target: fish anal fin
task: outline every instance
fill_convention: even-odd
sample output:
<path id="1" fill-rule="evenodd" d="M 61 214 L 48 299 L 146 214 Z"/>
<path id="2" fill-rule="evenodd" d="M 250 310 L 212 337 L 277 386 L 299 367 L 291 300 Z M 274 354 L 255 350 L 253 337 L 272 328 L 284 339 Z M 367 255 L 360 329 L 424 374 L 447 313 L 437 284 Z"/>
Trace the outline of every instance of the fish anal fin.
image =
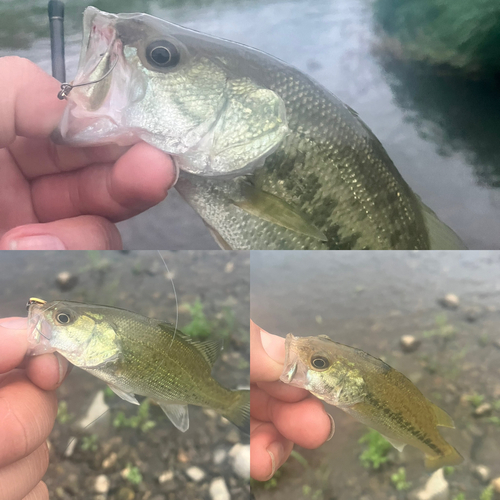
<path id="1" fill-rule="evenodd" d="M 261 190 L 248 183 L 242 184 L 242 199 L 238 201 L 233 201 L 233 204 L 254 216 L 304 235 L 309 236 L 321 241 L 326 241 L 327 239 L 323 232 L 316 228 L 305 213 L 299 210 L 278 197 L 270 193 Z"/>
<path id="2" fill-rule="evenodd" d="M 189 421 L 188 406 L 179 404 L 172 404 L 167 401 L 157 401 L 158 405 L 159 405 L 175 427 L 181 431 L 186 432 L 189 427 Z"/>
<path id="3" fill-rule="evenodd" d="M 231 250 L 233 249 L 224 239 L 220 234 L 220 233 L 213 228 L 207 224 L 206 224 L 212 236 L 218 245 L 224 250 Z"/>
<path id="4" fill-rule="evenodd" d="M 396 449 L 401 453 L 406 445 L 407 444 L 400 441 L 398 441 L 398 440 L 394 438 L 390 438 L 382 434 L 383 437 Z"/>
<path id="5" fill-rule="evenodd" d="M 128 392 L 126 392 L 116 386 L 112 384 L 108 384 L 109 388 L 117 395 L 124 400 L 136 405 L 139 405 L 139 403 L 136 398 L 135 399 L 134 393 Z"/>
<path id="6" fill-rule="evenodd" d="M 449 414 L 447 413 L 436 405 L 434 403 L 430 402 L 432 408 L 436 416 L 437 420 L 437 425 L 440 426 L 444 427 L 455 428 L 454 422 L 453 421 Z"/>
<path id="7" fill-rule="evenodd" d="M 434 456 L 426 455 L 425 460 L 425 466 L 428 471 L 434 471 L 441 468 L 441 467 L 448 466 L 458 465 L 463 462 L 463 458 L 457 450 L 453 447 L 449 445 L 449 449 L 446 454 Z"/>

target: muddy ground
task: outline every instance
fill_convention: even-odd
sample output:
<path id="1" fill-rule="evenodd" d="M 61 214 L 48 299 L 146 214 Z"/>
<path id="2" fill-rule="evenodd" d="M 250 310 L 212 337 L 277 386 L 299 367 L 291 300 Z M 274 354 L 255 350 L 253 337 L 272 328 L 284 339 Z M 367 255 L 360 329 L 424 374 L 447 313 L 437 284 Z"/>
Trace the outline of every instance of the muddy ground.
<path id="1" fill-rule="evenodd" d="M 241 477 L 234 463 L 236 456 L 242 457 L 248 438 L 214 412 L 190 406 L 190 428 L 185 434 L 175 429 L 159 408 L 153 405 L 134 423 L 139 409 L 106 390 L 104 400 L 111 410 L 83 431 L 79 424 L 97 394 L 105 389 L 105 384 L 82 370 L 74 368 L 59 390 L 60 414 L 49 439 L 51 452 L 50 465 L 45 479 L 53 499 L 96 499 L 142 500 L 211 499 L 209 489 L 213 480 L 222 478 L 233 499 L 249 499 L 248 479 Z M 249 255 L 245 252 L 184 252 L 162 252 L 169 269 L 168 274 L 157 252 L 69 252 L 3 253 L 0 257 L 0 316 L 24 315 L 27 298 L 34 296 L 49 300 L 58 298 L 117 306 L 171 322 L 175 321 L 175 301 L 169 276 L 173 277 L 179 301 L 179 328 L 193 324 L 193 313 L 196 317 L 197 326 L 225 339 L 225 348 L 214 369 L 214 376 L 225 386 L 232 388 L 248 386 L 249 361 Z M 62 290 L 56 279 L 60 272 L 67 272 L 77 281 L 67 290 Z M 203 304 L 203 312 L 192 312 L 195 304 Z M 71 437 L 77 437 L 68 447 Z"/>

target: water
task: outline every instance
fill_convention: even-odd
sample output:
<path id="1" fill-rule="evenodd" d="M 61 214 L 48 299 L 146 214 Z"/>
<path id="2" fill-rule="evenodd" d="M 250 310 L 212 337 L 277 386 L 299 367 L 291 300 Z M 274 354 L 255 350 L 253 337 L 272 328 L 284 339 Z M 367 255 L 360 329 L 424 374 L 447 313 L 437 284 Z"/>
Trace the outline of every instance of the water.
<path id="1" fill-rule="evenodd" d="M 492 477 L 500 477 L 500 464 L 497 451 L 500 444 L 500 428 L 486 417 L 477 418 L 472 415 L 473 409 L 466 395 L 479 394 L 490 404 L 500 400 L 500 314 L 499 299 L 500 257 L 497 252 L 468 251 L 460 252 L 316 252 L 313 257 L 310 252 L 251 252 L 251 318 L 261 327 L 282 336 L 290 332 L 298 336 L 327 335 L 338 342 L 357 347 L 385 361 L 411 379 L 426 396 L 448 412 L 455 421 L 456 430 L 446 429 L 442 433 L 466 459 L 448 479 L 452 499 L 462 490 L 467 498 L 478 498 L 485 486 L 480 484 L 472 472 L 479 463 L 491 468 Z M 392 452 L 389 464 L 376 471 L 365 470 L 358 459 L 364 447 L 357 442 L 367 429 L 334 406 L 325 405 L 336 421 L 336 433 L 333 439 L 316 450 L 295 449 L 306 459 L 306 465 L 292 458 L 285 465 L 275 487 L 270 489 L 257 485 L 255 491 L 257 500 L 284 500 L 288 498 L 328 500 L 351 500 L 355 498 L 378 500 L 415 498 L 413 491 L 422 487 L 428 477 L 424 469 L 422 453 L 408 446 L 403 453 Z M 400 467 L 405 468 L 411 494 L 401 493 L 397 495 L 389 477 Z M 402 335 L 412 335 L 423 342 L 412 354 L 403 354 L 399 344 Z M 446 309 L 438 302 L 448 293 L 455 293 L 460 301 L 457 309 Z M 492 415 L 500 417 L 500 403 Z"/>
<path id="2" fill-rule="evenodd" d="M 500 162 L 500 94 L 494 85 L 430 74 L 416 65 L 402 65 L 384 61 L 377 52 L 377 38 L 369 0 L 267 1 L 132 1 L 102 0 L 93 3 L 96 7 L 113 12 L 143 11 L 195 29 L 257 47 L 297 67 L 312 76 L 358 112 L 385 146 L 403 176 L 422 200 L 459 234 L 468 247 L 486 249 L 500 248 L 499 186 Z M 173 192 L 160 206 L 119 225 L 127 248 L 217 248 L 196 214 Z M 50 72 L 50 50 L 45 0 L 31 0 L 23 3 L 5 0 L 0 4 L 0 55 L 17 54 L 31 59 Z M 81 13 L 88 2 L 79 0 L 67 4 L 66 18 L 68 79 L 74 76 L 80 47 Z"/>

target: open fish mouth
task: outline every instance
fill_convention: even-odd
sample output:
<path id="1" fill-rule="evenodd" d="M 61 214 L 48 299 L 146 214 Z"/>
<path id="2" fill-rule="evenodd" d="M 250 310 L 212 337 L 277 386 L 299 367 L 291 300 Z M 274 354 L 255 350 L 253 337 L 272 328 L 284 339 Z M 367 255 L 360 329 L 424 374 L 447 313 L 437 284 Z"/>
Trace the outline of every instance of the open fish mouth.
<path id="1" fill-rule="evenodd" d="M 27 305 L 28 311 L 28 355 L 36 355 L 46 353 L 55 352 L 55 349 L 51 346 L 52 334 L 52 329 L 50 324 L 45 319 L 45 314 L 49 307 L 44 299 L 30 298 Z"/>
<path id="2" fill-rule="evenodd" d="M 66 96 L 68 104 L 58 127 L 51 136 L 55 143 L 76 145 L 116 143 L 122 145 L 131 145 L 141 140 L 131 131 L 124 132 L 122 124 L 122 116 L 124 109 L 131 103 L 127 91 L 133 78 L 136 88 L 141 78 L 134 78 L 133 70 L 126 62 L 123 50 L 123 44 L 118 35 L 115 26 L 117 16 L 100 12 L 90 7 L 84 14 L 84 38 L 77 73 Z"/>
<path id="3" fill-rule="evenodd" d="M 308 371 L 307 367 L 301 360 L 298 352 L 296 346 L 298 339 L 290 333 L 286 336 L 285 343 L 285 359 L 283 371 L 280 377 L 280 380 L 285 383 L 295 387 L 304 388 L 308 385 L 308 379 L 307 375 Z"/>

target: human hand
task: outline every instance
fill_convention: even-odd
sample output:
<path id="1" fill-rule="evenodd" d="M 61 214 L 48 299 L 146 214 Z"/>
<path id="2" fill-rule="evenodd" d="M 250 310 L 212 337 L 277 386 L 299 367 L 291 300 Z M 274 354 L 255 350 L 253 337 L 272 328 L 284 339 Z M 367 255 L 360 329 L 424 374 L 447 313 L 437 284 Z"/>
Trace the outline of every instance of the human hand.
<path id="1" fill-rule="evenodd" d="M 305 448 L 316 448 L 333 437 L 335 426 L 333 419 L 325 410 L 322 403 L 306 390 L 286 385 L 279 380 L 283 368 L 285 356 L 285 339 L 268 333 L 251 322 L 250 339 L 251 353 L 250 370 L 251 392 L 251 477 L 261 482 L 270 479 L 289 457 L 295 443 Z"/>
<path id="2" fill-rule="evenodd" d="M 127 149 L 115 145 L 81 148 L 54 145 L 49 137 L 61 118 L 66 103 L 57 99 L 60 83 L 28 60 L 15 57 L 0 58 L 0 170 L 2 174 L 0 185 L 0 249 L 122 249 L 120 234 L 113 223 L 129 218 L 155 205 L 164 199 L 168 190 L 175 183 L 176 173 L 171 157 L 144 143 L 139 143 Z"/>
<path id="3" fill-rule="evenodd" d="M 47 354 L 25 359 L 28 347 L 27 318 L 7 318 L 0 321 L 0 500 L 45 500 L 49 498 L 47 488 L 41 480 L 48 466 L 49 456 L 46 440 L 54 424 L 57 412 L 57 403 L 54 390 L 59 386 L 68 371 L 68 362 L 57 354 Z"/>

